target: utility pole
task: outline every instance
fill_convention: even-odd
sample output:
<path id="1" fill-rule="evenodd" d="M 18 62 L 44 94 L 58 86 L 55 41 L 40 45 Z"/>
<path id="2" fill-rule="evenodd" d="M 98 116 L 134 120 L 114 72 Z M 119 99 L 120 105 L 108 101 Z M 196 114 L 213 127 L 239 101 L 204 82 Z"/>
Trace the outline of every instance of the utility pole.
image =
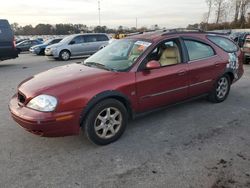
<path id="1" fill-rule="evenodd" d="M 100 16 L 101 13 L 100 0 L 98 0 L 98 5 L 99 19 L 99 26 L 101 26 L 101 14 Z"/>
<path id="2" fill-rule="evenodd" d="M 136 16 L 136 30 L 138 26 L 138 18 Z"/>

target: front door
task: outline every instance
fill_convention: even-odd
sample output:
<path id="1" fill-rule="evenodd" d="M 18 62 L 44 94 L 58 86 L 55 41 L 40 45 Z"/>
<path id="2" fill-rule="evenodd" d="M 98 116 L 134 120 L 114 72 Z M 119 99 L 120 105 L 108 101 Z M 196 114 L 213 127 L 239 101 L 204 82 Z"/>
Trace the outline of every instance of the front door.
<path id="1" fill-rule="evenodd" d="M 84 45 L 84 40 L 83 36 L 79 35 L 81 36 L 77 36 L 69 43 L 70 51 L 71 49 L 71 54 L 74 56 L 79 56 L 83 54 L 84 50 L 85 49 L 81 46 Z"/>
<path id="2" fill-rule="evenodd" d="M 160 44 L 150 53 L 146 59 L 145 58 L 146 63 L 152 60 L 160 61 L 161 67 L 157 69 L 147 70 L 142 70 L 136 73 L 137 91 L 138 103 L 140 112 L 149 110 L 163 106 L 183 100 L 187 98 L 188 94 L 188 64 L 183 63 L 182 52 L 179 41 L 178 39 L 173 39 L 164 42 Z"/>

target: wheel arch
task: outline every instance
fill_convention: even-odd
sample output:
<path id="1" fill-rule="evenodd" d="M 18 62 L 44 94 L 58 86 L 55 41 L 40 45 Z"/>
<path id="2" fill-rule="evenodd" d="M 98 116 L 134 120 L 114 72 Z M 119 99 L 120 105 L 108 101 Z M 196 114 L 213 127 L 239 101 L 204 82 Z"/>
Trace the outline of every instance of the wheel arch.
<path id="1" fill-rule="evenodd" d="M 129 118 L 132 118 L 133 116 L 133 111 L 131 107 L 131 103 L 127 96 L 118 91 L 110 90 L 98 94 L 93 97 L 87 104 L 84 108 L 81 114 L 80 121 L 80 125 L 81 127 L 84 123 L 84 120 L 85 118 L 88 114 L 92 108 L 93 107 L 98 103 L 106 99 L 111 99 L 109 98 L 115 99 L 122 103 L 125 107 L 127 109 Z"/>
<path id="2" fill-rule="evenodd" d="M 233 83 L 233 82 L 235 78 L 234 74 L 232 72 L 228 72 L 226 73 L 230 78 L 231 83 Z"/>
<path id="3" fill-rule="evenodd" d="M 71 56 L 71 51 L 70 50 L 65 48 L 65 49 L 60 50 L 59 54 L 60 54 L 64 51 L 68 51 L 70 54 Z"/>

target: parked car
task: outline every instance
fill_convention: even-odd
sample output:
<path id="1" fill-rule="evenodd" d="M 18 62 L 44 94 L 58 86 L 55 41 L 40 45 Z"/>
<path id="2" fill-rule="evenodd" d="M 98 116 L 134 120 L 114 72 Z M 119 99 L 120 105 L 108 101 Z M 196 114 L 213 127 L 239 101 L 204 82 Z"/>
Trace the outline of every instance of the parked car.
<path id="1" fill-rule="evenodd" d="M 24 41 L 23 41 L 17 44 L 16 47 L 19 53 L 27 51 L 29 51 L 29 49 L 33 46 L 38 45 L 43 43 L 39 40 L 26 40 Z"/>
<path id="2" fill-rule="evenodd" d="M 16 39 L 16 44 L 17 44 L 26 40 L 31 40 L 27 38 L 23 39 Z"/>
<path id="3" fill-rule="evenodd" d="M 244 62 L 245 64 L 249 64 L 250 58 L 250 33 L 248 36 L 247 34 L 245 41 L 243 45 L 242 50 L 244 54 Z"/>
<path id="4" fill-rule="evenodd" d="M 242 63 L 243 59 L 242 53 L 236 44 L 225 36 L 200 32 L 180 32 L 175 30 L 171 32 L 158 32 L 132 36 L 128 38 L 117 40 L 113 42 L 81 63 L 72 64 L 55 68 L 31 77 L 23 81 L 18 87 L 17 92 L 10 101 L 9 108 L 14 119 L 18 123 L 28 131 L 41 136 L 61 136 L 78 134 L 82 127 L 89 140 L 98 145 L 104 145 L 116 141 L 123 133 L 126 127 L 128 119 L 145 112 L 150 111 L 199 96 L 207 96 L 209 100 L 215 103 L 223 102 L 228 97 L 231 85 L 241 78 L 244 72 Z"/>
<path id="5" fill-rule="evenodd" d="M 48 56 L 65 61 L 69 60 L 71 58 L 69 57 L 78 56 L 84 56 L 93 54 L 99 50 L 107 45 L 108 45 L 109 37 L 105 34 L 100 34 L 97 33 L 93 34 L 78 34 L 69 36 L 65 38 L 60 42 L 57 44 L 51 45 L 45 48 L 45 55 Z"/>
<path id="6" fill-rule="evenodd" d="M 8 21 L 3 19 L 0 19 L 0 61 L 6 60 L 8 59 L 12 59 L 18 57 L 18 53 L 16 49 L 16 46 L 14 36 Z"/>
<path id="7" fill-rule="evenodd" d="M 247 64 L 249 63 L 250 53 L 250 44 L 249 46 L 250 38 L 250 32 L 234 32 L 236 33 L 232 33 L 230 36 L 239 46 L 242 50 L 244 54 L 244 61 L 243 63 Z"/>
<path id="8" fill-rule="evenodd" d="M 250 35 L 250 33 L 248 32 L 235 32 L 231 34 L 230 37 L 238 44 L 240 48 L 242 48 L 248 35 Z"/>
<path id="9" fill-rule="evenodd" d="M 45 49 L 47 46 L 59 43 L 62 39 L 58 38 L 59 39 L 51 39 L 46 41 L 42 44 L 36 45 L 30 48 L 29 51 L 34 54 L 39 55 L 44 55 L 45 53 Z"/>

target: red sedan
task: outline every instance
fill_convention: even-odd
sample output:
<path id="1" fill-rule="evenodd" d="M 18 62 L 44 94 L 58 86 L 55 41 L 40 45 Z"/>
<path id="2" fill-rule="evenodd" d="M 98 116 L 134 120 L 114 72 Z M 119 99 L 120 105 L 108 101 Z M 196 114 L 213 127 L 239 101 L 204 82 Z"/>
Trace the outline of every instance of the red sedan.
<path id="1" fill-rule="evenodd" d="M 89 140 L 98 145 L 104 145 L 116 141 L 124 132 L 128 119 L 138 114 L 199 96 L 207 96 L 210 101 L 217 103 L 224 101 L 228 96 L 231 85 L 243 75 L 243 56 L 237 45 L 225 36 L 203 32 L 179 32 L 174 30 L 142 34 L 115 41 L 86 60 L 82 63 L 68 65 L 52 69 L 34 76 L 23 81 L 18 87 L 18 91 L 10 101 L 9 108 L 12 116 L 15 121 L 28 131 L 41 136 L 61 136 L 78 134 L 83 127 Z"/>

